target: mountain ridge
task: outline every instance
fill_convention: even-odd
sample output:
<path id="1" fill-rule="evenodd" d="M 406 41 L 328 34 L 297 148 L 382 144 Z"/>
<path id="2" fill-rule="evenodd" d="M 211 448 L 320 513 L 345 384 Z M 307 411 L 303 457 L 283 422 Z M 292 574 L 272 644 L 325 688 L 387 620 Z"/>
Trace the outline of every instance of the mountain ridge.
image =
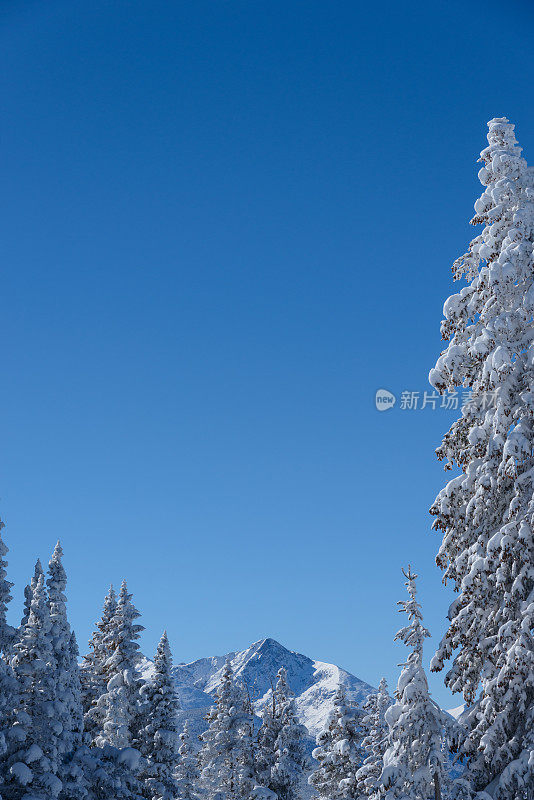
<path id="1" fill-rule="evenodd" d="M 198 735 L 206 728 L 205 715 L 213 704 L 225 662 L 229 659 L 236 678 L 248 687 L 254 702 L 255 711 L 258 715 L 265 705 L 269 703 L 278 670 L 282 667 L 286 668 L 289 685 L 295 696 L 296 705 L 300 720 L 308 730 L 311 748 L 318 733 L 322 730 L 333 707 L 333 702 L 338 686 L 343 686 L 348 700 L 361 706 L 369 694 L 377 691 L 374 687 L 336 665 L 316 660 L 295 651 L 290 650 L 270 636 L 252 643 L 246 650 L 230 652 L 224 655 L 201 658 L 191 662 L 177 664 L 172 668 L 177 694 L 181 705 L 180 718 L 188 721 L 194 734 Z M 145 658 L 140 666 L 145 678 L 149 676 L 153 663 Z"/>

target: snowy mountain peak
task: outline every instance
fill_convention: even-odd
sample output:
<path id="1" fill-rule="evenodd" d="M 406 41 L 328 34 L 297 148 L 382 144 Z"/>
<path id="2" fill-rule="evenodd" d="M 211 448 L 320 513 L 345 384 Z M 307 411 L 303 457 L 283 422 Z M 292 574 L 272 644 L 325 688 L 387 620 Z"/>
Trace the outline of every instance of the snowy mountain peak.
<path id="1" fill-rule="evenodd" d="M 188 720 L 195 733 L 200 733 L 205 727 L 204 718 L 208 709 L 213 703 L 216 690 L 220 682 L 225 661 L 229 658 L 236 678 L 247 686 L 255 702 L 255 707 L 258 713 L 269 700 L 278 670 L 282 667 L 286 668 L 288 682 L 294 694 L 301 722 L 306 726 L 312 739 L 321 731 L 333 706 L 333 700 L 338 687 L 342 684 L 349 700 L 359 705 L 375 690 L 370 685 L 335 665 L 314 660 L 304 655 L 288 649 L 273 638 L 264 638 L 252 644 L 244 650 L 200 659 L 190 663 L 176 665 L 173 670 L 183 718 Z M 150 662 L 146 662 L 144 672 L 150 672 Z"/>
<path id="2" fill-rule="evenodd" d="M 286 667 L 289 684 L 293 692 L 297 695 L 307 687 L 312 678 L 314 670 L 314 662 L 305 656 L 289 650 L 272 638 L 267 638 L 254 643 L 244 651 L 229 654 L 232 667 L 236 677 L 247 686 L 256 701 L 261 700 L 271 690 L 271 686 L 276 683 L 276 676 L 280 667 Z M 222 666 L 216 673 L 211 676 L 203 690 L 209 693 L 215 690 L 220 680 Z M 227 657 L 222 657 L 223 664 Z"/>

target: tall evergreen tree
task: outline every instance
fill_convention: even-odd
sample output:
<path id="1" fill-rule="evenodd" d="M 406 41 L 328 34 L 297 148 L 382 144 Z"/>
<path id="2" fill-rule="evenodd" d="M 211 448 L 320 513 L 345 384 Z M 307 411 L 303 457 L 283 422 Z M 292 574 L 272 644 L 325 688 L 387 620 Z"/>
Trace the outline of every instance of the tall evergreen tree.
<path id="1" fill-rule="evenodd" d="M 100 734 L 100 727 L 97 722 L 98 712 L 93 712 L 99 698 L 105 694 L 108 680 L 108 669 L 107 662 L 113 652 L 112 622 L 117 610 L 117 597 L 112 585 L 105 598 L 101 620 L 96 624 L 96 628 L 89 643 L 90 651 L 83 659 L 81 674 L 82 703 L 84 712 L 84 727 L 90 740 L 94 742 L 95 738 Z"/>
<path id="2" fill-rule="evenodd" d="M 8 769 L 10 758 L 13 752 L 19 750 L 20 742 L 26 735 L 25 728 L 15 714 L 19 705 L 18 686 L 9 661 L 14 643 L 15 630 L 7 622 L 7 610 L 11 597 L 11 588 L 13 584 L 7 580 L 7 563 L 5 559 L 8 549 L 3 540 L 1 534 L 4 524 L 0 519 L 0 792 L 6 800 L 9 789 L 4 785 L 8 778 Z"/>
<path id="3" fill-rule="evenodd" d="M 375 798 L 379 780 L 383 767 L 383 760 L 386 748 L 388 729 L 385 719 L 385 714 L 392 701 L 388 695 L 386 679 L 382 678 L 379 685 L 378 693 L 370 695 L 363 707 L 365 714 L 362 721 L 362 726 L 365 735 L 362 741 L 362 746 L 365 756 L 363 763 L 357 773 L 358 788 L 361 795 Z"/>
<path id="4" fill-rule="evenodd" d="M 285 668 L 280 668 L 277 674 L 277 681 L 275 686 L 272 690 L 271 701 L 263 709 L 261 715 L 262 721 L 257 738 L 257 746 L 255 756 L 256 772 L 258 780 L 265 787 L 272 789 L 272 769 L 275 763 L 276 743 L 282 724 L 281 718 L 282 710 L 291 693 L 287 680 L 287 673 Z"/>
<path id="5" fill-rule="evenodd" d="M 131 601 L 132 595 L 127 590 L 126 581 L 122 582 L 116 611 L 110 624 L 110 631 L 106 638 L 106 642 L 112 651 L 106 663 L 107 679 L 106 691 L 98 700 L 90 716 L 101 730 L 95 738 L 95 743 L 101 747 L 109 744 L 119 749 L 129 747 L 135 744 L 141 722 L 140 693 L 141 683 L 137 667 L 139 659 L 139 646 L 137 642 L 143 627 L 134 621 L 141 616 Z"/>
<path id="6" fill-rule="evenodd" d="M 223 800 L 240 800 L 249 796 L 254 786 L 254 765 L 251 747 L 250 710 L 243 688 L 235 683 L 229 659 L 224 668 L 221 682 L 217 690 L 215 706 L 207 716 L 208 728 L 200 737 L 202 744 L 200 755 L 201 779 L 209 798 L 219 797 Z"/>
<path id="7" fill-rule="evenodd" d="M 243 707 L 243 718 L 239 728 L 237 768 L 237 780 L 243 797 L 250 798 L 253 791 L 257 783 L 255 765 L 255 751 L 256 743 L 255 739 L 254 704 L 248 686 L 240 686 L 244 698 Z"/>
<path id="8" fill-rule="evenodd" d="M 40 559 L 38 558 L 35 565 L 34 574 L 31 580 L 30 584 L 26 585 L 24 592 L 24 613 L 21 622 L 21 626 L 25 625 L 29 617 L 32 597 L 39 578 L 44 573 Z"/>
<path id="9" fill-rule="evenodd" d="M 62 562 L 63 551 L 58 541 L 49 563 L 47 584 L 51 626 L 50 633 L 55 664 L 55 715 L 56 723 L 61 725 L 62 730 L 58 738 L 59 758 L 63 759 L 81 745 L 82 740 L 83 722 L 79 669 L 77 660 L 78 650 L 75 638 L 67 618 L 66 601 L 66 590 L 67 578 Z"/>
<path id="10" fill-rule="evenodd" d="M 7 563 L 5 557 L 9 551 L 2 538 L 1 533 L 5 525 L 0 519 L 0 653 L 7 657 L 11 652 L 14 642 L 16 634 L 15 630 L 7 621 L 7 615 L 8 605 L 12 598 L 11 593 L 11 589 L 14 584 L 7 579 Z"/>
<path id="11" fill-rule="evenodd" d="M 343 776 L 340 782 L 341 796 L 347 800 L 357 797 L 359 793 L 358 789 L 357 772 L 363 761 L 363 754 L 362 745 L 363 731 L 362 727 L 363 713 L 361 709 L 348 702 L 342 689 L 337 709 L 338 721 L 336 728 L 336 739 L 334 748 Z"/>
<path id="12" fill-rule="evenodd" d="M 280 800 L 298 800 L 304 778 L 304 772 L 309 765 L 305 747 L 306 728 L 299 723 L 294 699 L 287 683 L 286 669 L 281 668 L 278 674 L 279 678 L 276 690 L 279 696 L 279 719 L 280 728 L 274 745 L 275 753 L 274 761 L 271 771 L 271 780 L 269 788 L 274 791 Z"/>
<path id="13" fill-rule="evenodd" d="M 274 763 L 275 748 L 275 744 L 279 731 L 279 714 L 277 714 L 276 698 L 276 694 L 273 689 L 270 700 L 264 707 L 261 712 L 261 724 L 257 736 L 257 744 L 255 752 L 255 764 L 256 774 L 259 782 L 266 787 L 270 787 L 271 779 L 271 770 Z"/>
<path id="14" fill-rule="evenodd" d="M 144 786 L 144 795 L 149 800 L 175 800 L 178 796 L 178 786 L 175 776 L 179 755 L 179 744 L 177 718 L 179 707 L 172 674 L 172 657 L 166 632 L 164 632 L 158 645 L 154 660 L 154 671 L 141 690 L 142 699 L 146 705 L 146 725 L 141 729 L 139 737 L 139 748 L 145 760 L 145 765 L 140 776 Z"/>
<path id="15" fill-rule="evenodd" d="M 459 595 L 449 609 L 449 626 L 431 666 L 439 671 L 452 656 L 454 661 L 444 680 L 452 692 L 462 691 L 467 704 L 474 703 L 481 682 L 481 699 L 465 749 L 470 757 L 469 773 L 476 789 L 490 789 L 496 800 L 509 800 L 534 796 L 534 665 L 533 641 L 534 619 L 533 589 L 534 435 L 534 195 L 532 179 L 514 135 L 514 126 L 504 117 L 489 122 L 488 145 L 482 152 L 479 178 L 485 189 L 476 203 L 473 223 L 485 226 L 454 265 L 454 279 L 466 278 L 469 284 L 445 302 L 441 336 L 450 340 L 428 379 L 441 393 L 465 387 L 473 394 L 437 449 L 438 458 L 446 460 L 446 469 L 459 468 L 461 472 L 442 489 L 432 507 L 435 528 L 444 533 L 437 561 Z"/>
<path id="16" fill-rule="evenodd" d="M 337 690 L 332 711 L 329 716 L 324 730 L 317 738 L 317 747 L 312 754 L 319 764 L 318 768 L 310 774 L 308 781 L 314 788 L 317 797 L 326 800 L 342 800 L 342 798 L 354 798 L 359 795 L 356 774 L 362 760 L 361 741 L 361 729 L 362 715 L 361 711 L 348 703 L 342 685 Z"/>
<path id="17" fill-rule="evenodd" d="M 63 785 L 58 777 L 58 744 L 62 729 L 61 723 L 56 720 L 55 697 L 56 689 L 55 662 L 51 632 L 52 626 L 43 575 L 41 575 L 33 592 L 29 618 L 14 649 L 13 667 L 20 687 L 20 699 L 19 716 L 27 726 L 22 749 L 11 758 L 10 775 L 17 783 L 10 786 L 9 797 L 18 799 L 24 795 L 30 800 L 47 800 L 58 797 Z"/>
<path id="18" fill-rule="evenodd" d="M 401 612 L 406 612 L 409 623 L 396 634 L 395 639 L 403 642 L 411 651 L 406 662 L 401 665 L 402 669 L 395 694 L 396 702 L 387 709 L 385 717 L 389 729 L 386 749 L 383 760 L 384 766 L 379 780 L 381 785 L 380 796 L 390 800 L 408 797 L 412 800 L 427 800 L 432 795 L 439 800 L 442 788 L 448 779 L 445 767 L 442 746 L 445 723 L 444 714 L 430 697 L 427 680 L 422 662 L 424 640 L 431 635 L 422 623 L 421 607 L 416 600 L 416 576 L 409 567 L 405 575 L 409 600 L 399 602 Z"/>
<path id="19" fill-rule="evenodd" d="M 175 772 L 175 777 L 177 789 L 177 793 L 176 797 L 182 800 L 196 800 L 198 796 L 198 785 L 199 781 L 198 760 L 191 749 L 189 728 L 187 720 L 179 737 L 180 743 L 178 754 L 178 759 Z"/>

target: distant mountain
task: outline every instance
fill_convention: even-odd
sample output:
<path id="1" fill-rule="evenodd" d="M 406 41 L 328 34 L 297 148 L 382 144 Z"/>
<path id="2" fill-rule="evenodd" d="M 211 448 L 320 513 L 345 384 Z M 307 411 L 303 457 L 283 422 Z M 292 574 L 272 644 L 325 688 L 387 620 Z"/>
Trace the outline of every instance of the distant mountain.
<path id="1" fill-rule="evenodd" d="M 300 720 L 307 728 L 309 735 L 307 744 L 309 752 L 314 748 L 316 735 L 321 731 L 332 708 L 335 694 L 340 685 L 344 687 L 347 698 L 360 707 L 370 693 L 377 692 L 372 686 L 337 666 L 316 660 L 288 649 L 273 639 L 267 638 L 254 643 L 245 650 L 224 655 L 205 658 L 186 664 L 178 664 L 173 669 L 177 693 L 181 704 L 180 720 L 190 723 L 193 745 L 200 746 L 196 737 L 206 729 L 205 715 L 214 702 L 216 690 L 220 682 L 226 659 L 230 659 L 236 678 L 246 685 L 255 701 L 255 707 L 257 714 L 270 701 L 272 684 L 280 667 L 286 667 L 289 685 L 294 693 Z M 312 791 L 305 776 L 301 788 L 302 800 L 311 800 Z M 144 677 L 148 677 L 153 667 L 151 661 L 144 659 L 141 664 L 141 670 Z M 456 778 L 463 771 L 462 764 L 451 766 L 451 775 Z M 452 717 L 465 716 L 461 707 L 448 712 Z"/>
<path id="2" fill-rule="evenodd" d="M 186 664 L 176 665 L 173 670 L 177 692 L 181 705 L 181 719 L 189 721 L 193 733 L 199 735 L 206 727 L 204 717 L 214 701 L 216 689 L 220 682 L 225 661 L 229 658 L 237 679 L 246 685 L 255 700 L 255 708 L 258 713 L 270 699 L 272 683 L 276 683 L 276 675 L 281 666 L 287 670 L 288 682 L 294 693 L 300 720 L 308 729 L 311 747 L 317 734 L 321 731 L 332 707 L 335 694 L 340 684 L 344 687 L 347 698 L 360 706 L 369 694 L 376 691 L 373 687 L 337 666 L 314 660 L 304 655 L 289 650 L 273 639 L 267 638 L 254 643 L 245 650 L 224 655 L 205 658 Z M 151 661 L 145 660 L 142 666 L 143 675 L 148 676 L 152 668 Z"/>

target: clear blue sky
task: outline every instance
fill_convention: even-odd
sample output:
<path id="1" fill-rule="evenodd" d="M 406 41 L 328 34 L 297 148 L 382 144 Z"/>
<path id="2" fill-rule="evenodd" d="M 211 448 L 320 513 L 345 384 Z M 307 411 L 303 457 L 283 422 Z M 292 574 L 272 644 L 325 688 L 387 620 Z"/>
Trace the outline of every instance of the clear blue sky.
<path id="1" fill-rule="evenodd" d="M 268 635 L 315 658 L 335 662 L 375 684 L 384 673 L 393 684 L 405 652 L 391 640 L 401 621 L 394 604 L 404 593 L 400 566 L 411 561 L 419 572 L 426 621 L 437 639 L 451 598 L 433 561 L 438 544 L 427 510 L 445 477 L 433 451 L 455 415 L 439 409 L 375 411 L 375 389 L 422 391 L 440 349 L 439 326 L 443 301 L 453 289 L 450 266 L 474 233 L 467 223 L 480 188 L 476 176 L 488 118 L 505 115 L 515 122 L 526 156 L 534 160 L 534 130 L 532 37 L 534 12 L 531 2 L 398 2 L 315 2 L 106 0 L 29 2 L 4 0 L 0 8 L 2 290 L 0 428 L 0 500 L 16 593 L 12 620 L 19 616 L 23 588 L 38 554 L 45 559 L 60 536 L 69 576 L 69 607 L 83 653 L 109 583 L 126 576 L 147 628 L 142 645 L 149 654 L 166 626 L 177 661 L 226 652 Z M 437 700 L 454 706 L 439 677 L 431 682 Z"/>

